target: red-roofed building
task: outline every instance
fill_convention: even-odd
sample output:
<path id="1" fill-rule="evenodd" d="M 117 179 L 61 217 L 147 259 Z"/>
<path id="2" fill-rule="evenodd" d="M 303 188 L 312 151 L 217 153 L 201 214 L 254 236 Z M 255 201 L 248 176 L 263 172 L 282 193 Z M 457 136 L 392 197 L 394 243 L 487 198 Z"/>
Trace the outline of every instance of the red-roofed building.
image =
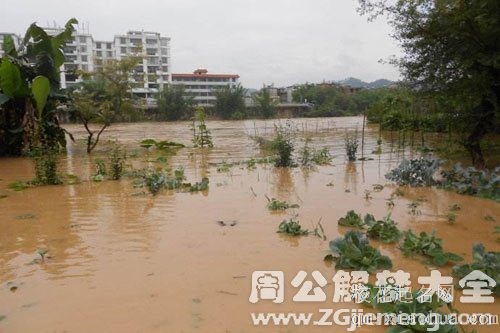
<path id="1" fill-rule="evenodd" d="M 192 96 L 196 104 L 200 106 L 213 106 L 216 100 L 215 90 L 221 87 L 226 86 L 235 87 L 239 82 L 239 75 L 233 74 L 209 74 L 207 69 L 197 69 L 191 74 L 172 74 L 172 85 L 183 85 L 187 95 Z"/>

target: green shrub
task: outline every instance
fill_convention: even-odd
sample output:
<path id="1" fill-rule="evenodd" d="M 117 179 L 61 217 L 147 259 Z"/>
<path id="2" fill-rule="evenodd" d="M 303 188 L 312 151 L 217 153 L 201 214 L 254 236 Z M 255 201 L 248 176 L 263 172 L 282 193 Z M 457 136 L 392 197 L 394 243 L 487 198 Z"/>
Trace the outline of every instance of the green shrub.
<path id="1" fill-rule="evenodd" d="M 57 148 L 43 147 L 39 148 L 33 148 L 30 153 L 30 155 L 34 164 L 35 172 L 35 179 L 31 182 L 35 185 L 58 185 L 62 183 L 57 171 L 57 166 L 59 159 L 59 152 Z"/>
<path id="2" fill-rule="evenodd" d="M 293 140 L 293 131 L 291 127 L 291 123 L 287 122 L 286 126 L 280 125 L 275 125 L 275 135 L 273 139 L 270 143 L 270 147 L 275 155 L 275 167 L 290 167 L 295 166 L 292 155 L 295 148 Z"/>

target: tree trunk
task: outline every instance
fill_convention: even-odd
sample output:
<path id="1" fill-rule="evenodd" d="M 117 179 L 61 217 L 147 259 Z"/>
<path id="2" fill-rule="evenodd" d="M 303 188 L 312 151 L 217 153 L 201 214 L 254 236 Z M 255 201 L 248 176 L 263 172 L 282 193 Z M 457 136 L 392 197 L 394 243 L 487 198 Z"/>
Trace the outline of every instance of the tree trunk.
<path id="1" fill-rule="evenodd" d="M 478 106 L 473 115 L 475 119 L 475 125 L 468 137 L 465 146 L 471 155 L 472 163 L 474 167 L 481 170 L 487 167 L 485 162 L 480 143 L 486 134 L 489 133 L 491 127 L 494 122 L 495 112 L 495 105 L 491 101 L 484 97 L 481 104 Z"/>

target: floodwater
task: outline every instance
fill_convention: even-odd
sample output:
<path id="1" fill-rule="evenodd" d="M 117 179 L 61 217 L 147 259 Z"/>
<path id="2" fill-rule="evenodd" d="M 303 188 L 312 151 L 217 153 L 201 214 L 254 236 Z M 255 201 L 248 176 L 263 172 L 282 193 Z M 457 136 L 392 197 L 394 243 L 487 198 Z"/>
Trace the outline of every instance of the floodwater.
<path id="1" fill-rule="evenodd" d="M 460 254 L 469 262 L 473 243 L 480 241 L 491 251 L 500 251 L 499 235 L 494 233 L 495 221 L 500 221 L 499 203 L 431 188 L 415 189 L 403 188 L 404 196 L 394 199 L 394 208 L 389 210 L 386 200 L 397 187 L 384 179 L 384 175 L 402 160 L 415 154 L 410 148 L 400 149 L 383 138 L 381 155 L 372 154 L 378 138 L 378 128 L 370 126 L 365 131 L 364 156 L 374 159 L 347 163 L 343 146 L 345 133 L 357 128 L 361 137 L 362 118 L 293 119 L 299 142 L 306 136 L 311 137 L 313 146 L 329 148 L 334 158 L 331 166 L 321 166 L 313 170 L 275 168 L 264 163 L 249 171 L 245 164 L 234 166 L 227 172 L 217 172 L 217 163 L 242 161 L 263 156 L 250 135 L 272 136 L 274 121 L 208 121 L 215 148 L 205 150 L 185 148 L 167 159 L 170 167 L 184 167 L 188 181 L 199 181 L 204 175 L 210 178 L 210 190 L 200 193 L 163 192 L 154 197 L 134 187 L 130 179 L 97 183 L 89 180 L 94 171 L 94 158 L 105 158 L 109 142 L 115 140 L 127 148 L 129 167 L 162 167 L 158 153 L 141 148 L 138 143 L 141 139 L 173 140 L 190 146 L 191 134 L 187 123 L 149 123 L 112 125 L 103 136 L 103 143 L 90 158 L 85 153 L 82 128 L 74 125 L 66 126 L 77 138 L 76 143 L 68 143 L 68 154 L 61 159 L 60 173 L 76 175 L 82 180 L 80 184 L 31 188 L 16 193 L 7 185 L 18 180 L 30 180 L 33 174 L 30 161 L 22 158 L 0 160 L 0 266 L 0 332 L 346 332 L 346 326 L 253 326 L 250 314 L 260 312 L 313 312 L 317 321 L 321 315 L 318 309 L 355 309 L 361 306 L 332 302 L 334 267 L 322 261 L 328 250 L 328 242 L 348 230 L 337 226 L 337 220 L 351 209 L 380 218 L 390 213 L 401 229 L 435 232 L 444 240 L 444 249 Z M 255 304 L 249 303 L 252 271 L 284 271 L 286 285 L 283 304 L 274 304 L 265 299 Z M 325 288 L 326 302 L 296 303 L 292 299 L 297 290 L 289 283 L 301 269 L 307 272 L 320 271 L 329 282 Z M 370 242 L 393 259 L 393 270 L 401 269 L 410 272 L 414 286 L 419 275 L 429 275 L 431 268 L 417 258 L 404 258 L 395 245 Z M 314 236 L 290 237 L 275 233 L 281 220 L 295 215 L 304 227 L 310 228 L 320 220 L 328 239 L 324 241 Z M 463 312 L 487 312 L 500 314 L 499 303 L 477 305 L 459 304 L 457 290 L 454 305 Z M 268 212 L 266 195 L 297 204 L 301 206 L 282 213 Z M 445 216 L 453 203 L 461 206 L 454 224 L 447 224 Z M 409 214 L 408 203 L 423 197 L 418 216 Z M 499 332 L 499 325 L 468 327 L 483 332 Z M 360 332 L 382 331 L 386 328 L 366 326 L 356 330 Z M 48 251 L 43 262 L 37 252 L 40 248 Z M 386 186 L 379 192 L 373 191 L 374 183 Z M 451 273 L 451 267 L 440 268 L 443 275 Z M 365 190 L 371 190 L 369 201 L 365 197 Z"/>

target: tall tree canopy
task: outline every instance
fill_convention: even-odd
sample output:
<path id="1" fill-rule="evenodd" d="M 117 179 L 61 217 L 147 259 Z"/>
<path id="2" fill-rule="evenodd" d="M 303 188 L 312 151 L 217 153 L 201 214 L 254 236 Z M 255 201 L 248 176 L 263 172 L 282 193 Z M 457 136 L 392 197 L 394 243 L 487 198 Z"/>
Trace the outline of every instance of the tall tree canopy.
<path id="1" fill-rule="evenodd" d="M 477 167 L 484 168 L 485 164 L 480 144 L 485 135 L 494 131 L 498 123 L 500 92 L 500 2 L 496 0 L 409 0 L 383 1 L 359 0 L 360 5 L 359 10 L 361 14 L 367 14 L 372 19 L 380 15 L 386 15 L 394 30 L 393 37 L 399 42 L 404 54 L 394 61 L 400 68 L 406 80 L 419 92 L 439 95 L 444 98 L 450 111 L 456 114 L 466 136 L 465 145 L 470 152 L 473 164 Z"/>

